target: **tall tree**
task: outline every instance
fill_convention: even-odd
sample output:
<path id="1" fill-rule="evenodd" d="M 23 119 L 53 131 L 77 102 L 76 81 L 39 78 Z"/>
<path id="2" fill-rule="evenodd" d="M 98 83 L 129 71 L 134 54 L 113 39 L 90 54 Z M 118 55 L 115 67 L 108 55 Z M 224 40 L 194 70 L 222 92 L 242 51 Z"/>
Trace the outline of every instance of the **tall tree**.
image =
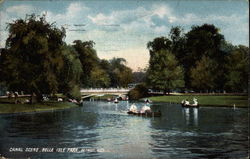
<path id="1" fill-rule="evenodd" d="M 227 56 L 227 62 L 226 67 L 228 72 L 226 76 L 227 80 L 226 85 L 226 87 L 228 91 L 237 92 L 247 91 L 248 85 L 248 81 L 249 63 L 249 48 L 241 45 L 237 47 Z"/>
<path id="2" fill-rule="evenodd" d="M 218 71 L 218 65 L 215 61 L 208 57 L 204 55 L 203 56 L 201 60 L 196 62 L 196 66 L 191 69 L 191 75 L 190 73 L 191 81 L 191 86 L 197 90 L 202 91 L 210 91 L 214 89 L 215 87 L 215 80 L 217 77 L 216 71 Z"/>
<path id="3" fill-rule="evenodd" d="M 35 15 L 31 15 L 27 16 L 25 20 L 21 19 L 16 20 L 8 24 L 9 33 L 9 37 L 6 41 L 6 47 L 8 50 L 6 55 L 6 59 L 3 63 L 4 67 L 5 80 L 6 80 L 10 90 L 21 91 L 25 91 L 31 94 L 35 94 L 39 101 L 41 98 L 42 94 L 56 93 L 58 91 L 58 87 L 60 79 L 58 78 L 64 63 L 63 61 L 63 57 L 61 53 L 61 47 L 63 44 L 63 39 L 65 36 L 65 29 L 59 29 L 52 24 L 45 21 L 45 16 L 37 17 Z"/>
<path id="4" fill-rule="evenodd" d="M 114 58 L 110 60 L 110 66 L 111 70 L 110 74 L 111 82 L 111 86 L 116 87 L 127 87 L 128 83 L 131 83 L 132 81 L 132 70 L 128 67 L 124 64 L 126 64 L 126 60 L 122 58 Z"/>
<path id="5" fill-rule="evenodd" d="M 221 44 L 224 40 L 224 36 L 218 32 L 220 30 L 213 25 L 208 24 L 204 24 L 201 26 L 193 26 L 191 30 L 186 34 L 187 40 L 186 48 L 188 52 L 189 56 L 189 61 L 191 66 L 194 66 L 194 60 L 196 63 L 196 61 L 201 59 L 203 55 L 205 55 L 211 58 L 215 58 L 216 60 L 220 60 L 224 57 L 223 56 L 222 52 L 220 52 Z"/>
<path id="6" fill-rule="evenodd" d="M 172 44 L 171 40 L 167 39 L 169 38 L 163 37 L 158 37 L 154 39 L 154 40 L 147 43 L 147 48 L 149 49 L 150 55 L 151 56 L 155 55 L 153 54 L 161 50 L 171 50 L 171 46 Z"/>
<path id="7" fill-rule="evenodd" d="M 172 27 L 170 31 L 169 36 L 170 39 L 172 44 L 171 45 L 171 51 L 176 57 L 180 63 L 180 64 L 184 64 L 183 63 L 185 59 L 186 55 L 185 47 L 186 39 L 183 28 L 182 28 L 179 26 L 175 27 Z"/>
<path id="8" fill-rule="evenodd" d="M 109 76 L 105 70 L 99 67 L 96 67 L 92 69 L 90 76 L 92 87 L 97 88 L 109 87 L 110 83 L 110 79 Z"/>
<path id="9" fill-rule="evenodd" d="M 170 93 L 171 90 L 179 88 L 184 86 L 184 82 L 183 69 L 181 66 L 179 66 L 175 56 L 169 51 L 167 50 L 162 50 L 155 52 L 155 54 L 154 55 L 150 57 L 148 73 L 147 71 L 147 82 L 150 87 L 155 89 L 162 90 L 163 90 L 165 94 L 166 92 Z"/>
<path id="10" fill-rule="evenodd" d="M 133 72 L 133 83 L 144 83 L 146 79 L 146 72 L 142 70 L 135 72 Z"/>
<path id="11" fill-rule="evenodd" d="M 186 34 L 186 57 L 184 61 L 184 65 L 186 69 L 185 78 L 187 86 L 187 87 L 191 87 L 191 83 L 189 73 L 190 75 L 191 68 L 195 67 L 196 62 L 201 60 L 201 59 L 204 55 L 210 58 L 215 60 L 220 66 L 221 70 L 216 73 L 220 74 L 216 77 L 220 77 L 219 79 L 214 79 L 218 82 L 215 83 L 218 90 L 219 89 L 223 89 L 225 81 L 225 79 L 221 78 L 222 76 L 223 78 L 224 68 L 224 62 L 225 52 L 221 51 L 221 46 L 224 40 L 224 36 L 223 35 L 219 33 L 219 28 L 217 28 L 213 25 L 208 24 L 204 24 L 200 26 L 193 26 L 191 30 Z"/>
<path id="12" fill-rule="evenodd" d="M 98 65 L 100 60 L 97 55 L 96 51 L 94 48 L 94 44 L 96 44 L 92 41 L 87 41 L 83 42 L 80 40 L 75 40 L 73 46 L 78 54 L 79 57 L 81 62 L 82 66 L 83 73 L 81 77 L 81 86 L 84 87 L 90 87 L 92 86 L 91 79 L 91 71 Z"/>
<path id="13" fill-rule="evenodd" d="M 60 75 L 60 79 L 64 79 L 59 82 L 59 90 L 66 95 L 71 98 L 79 98 L 80 96 L 80 78 L 82 74 L 82 66 L 79 58 L 75 50 L 72 46 L 64 44 L 64 45 L 62 48 L 62 52 L 64 63 L 64 65 L 62 71 Z"/>

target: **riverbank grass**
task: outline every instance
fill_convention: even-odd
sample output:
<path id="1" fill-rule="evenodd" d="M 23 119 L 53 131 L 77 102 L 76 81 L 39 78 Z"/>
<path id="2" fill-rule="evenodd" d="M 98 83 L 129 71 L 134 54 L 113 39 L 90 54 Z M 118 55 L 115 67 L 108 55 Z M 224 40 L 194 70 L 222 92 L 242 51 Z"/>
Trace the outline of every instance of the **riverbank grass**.
<path id="1" fill-rule="evenodd" d="M 0 114 L 9 113 L 14 113 L 31 112 L 48 111 L 61 109 L 65 109 L 75 107 L 77 107 L 77 105 L 72 103 L 66 102 L 42 102 L 44 103 L 30 104 L 17 104 L 1 103 L 0 106 Z"/>
<path id="2" fill-rule="evenodd" d="M 218 106 L 229 107 L 233 107 L 234 105 L 237 107 L 247 107 L 248 105 L 248 100 L 247 96 L 227 96 L 219 95 L 221 96 L 205 95 L 171 95 L 167 96 L 158 96 L 150 97 L 149 99 L 154 102 L 161 102 L 182 103 L 180 102 L 184 99 L 190 100 L 188 101 L 192 102 L 193 98 L 197 98 L 200 106 Z"/>

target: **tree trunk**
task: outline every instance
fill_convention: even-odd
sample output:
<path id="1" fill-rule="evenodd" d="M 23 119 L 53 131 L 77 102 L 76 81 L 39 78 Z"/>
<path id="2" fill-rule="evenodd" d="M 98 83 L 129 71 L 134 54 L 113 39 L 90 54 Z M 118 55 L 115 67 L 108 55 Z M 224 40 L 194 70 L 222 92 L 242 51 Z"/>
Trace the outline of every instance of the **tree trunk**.
<path id="1" fill-rule="evenodd" d="M 41 102 L 42 100 L 42 94 L 39 93 L 39 95 L 37 92 L 36 97 L 37 102 Z"/>
<path id="2" fill-rule="evenodd" d="M 35 97 L 35 93 L 31 92 L 33 93 L 31 93 L 30 104 L 34 104 L 36 101 Z"/>
<path id="3" fill-rule="evenodd" d="M 165 88 L 163 94 L 166 95 L 167 91 Z"/>

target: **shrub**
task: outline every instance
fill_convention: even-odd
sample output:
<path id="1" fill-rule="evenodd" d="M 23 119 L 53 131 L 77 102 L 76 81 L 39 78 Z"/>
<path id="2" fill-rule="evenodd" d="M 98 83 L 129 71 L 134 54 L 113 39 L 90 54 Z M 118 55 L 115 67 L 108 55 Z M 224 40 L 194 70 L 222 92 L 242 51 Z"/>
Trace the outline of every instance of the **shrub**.
<path id="1" fill-rule="evenodd" d="M 136 86 L 136 87 L 129 91 L 128 95 L 129 97 L 129 99 L 133 100 L 137 100 L 141 98 L 149 96 L 148 95 L 148 90 L 144 84 L 140 84 Z"/>

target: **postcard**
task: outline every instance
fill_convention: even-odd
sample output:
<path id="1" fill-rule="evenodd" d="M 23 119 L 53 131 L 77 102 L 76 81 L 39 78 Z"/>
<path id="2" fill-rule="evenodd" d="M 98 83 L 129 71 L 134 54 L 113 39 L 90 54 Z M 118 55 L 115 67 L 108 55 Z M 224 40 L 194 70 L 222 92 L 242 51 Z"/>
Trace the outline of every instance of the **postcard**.
<path id="1" fill-rule="evenodd" d="M 21 158 L 25 159 L 58 158 L 62 159 L 75 158 L 163 159 L 168 158 L 249 158 L 249 111 L 248 107 L 249 75 L 249 0 L 203 0 L 199 1 L 187 0 L 136 0 L 80 0 L 0 0 L 0 159 L 10 159 Z"/>

